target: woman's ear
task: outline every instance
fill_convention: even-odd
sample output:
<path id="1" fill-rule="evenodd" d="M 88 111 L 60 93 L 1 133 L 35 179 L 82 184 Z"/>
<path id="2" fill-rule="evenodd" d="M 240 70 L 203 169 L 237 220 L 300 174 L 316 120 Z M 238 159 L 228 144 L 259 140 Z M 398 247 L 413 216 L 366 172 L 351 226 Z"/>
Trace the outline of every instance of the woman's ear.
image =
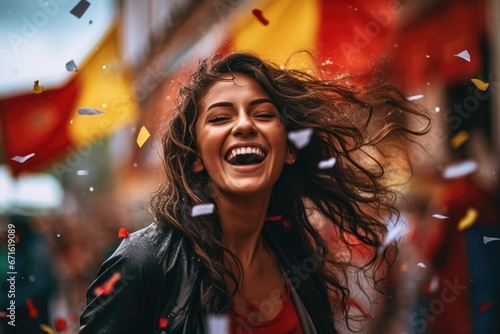
<path id="1" fill-rule="evenodd" d="M 288 143 L 287 148 L 287 152 L 285 160 L 285 163 L 290 165 L 294 164 L 297 157 L 297 151 L 294 146 L 294 145 L 289 142 Z"/>
<path id="2" fill-rule="evenodd" d="M 205 168 L 203 163 L 200 157 L 198 156 L 197 155 L 196 159 L 193 164 L 193 170 L 195 173 L 199 173 L 203 171 Z"/>

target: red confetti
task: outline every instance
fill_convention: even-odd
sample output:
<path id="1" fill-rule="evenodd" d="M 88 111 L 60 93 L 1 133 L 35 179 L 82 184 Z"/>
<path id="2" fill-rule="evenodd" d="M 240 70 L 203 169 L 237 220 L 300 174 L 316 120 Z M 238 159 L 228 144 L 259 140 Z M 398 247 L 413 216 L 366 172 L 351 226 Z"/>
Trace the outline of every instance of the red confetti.
<path id="1" fill-rule="evenodd" d="M 31 299 L 27 299 L 26 302 L 26 303 L 30 317 L 33 318 L 39 317 L 37 316 L 39 315 L 38 311 L 33 302 Z"/>
<path id="2" fill-rule="evenodd" d="M 75 313 L 72 313 L 70 316 L 71 321 L 75 323 L 77 323 L 79 320 L 79 315 Z"/>
<path id="3" fill-rule="evenodd" d="M 485 301 L 487 302 L 483 302 L 479 307 L 480 314 L 481 313 L 483 313 L 489 310 L 493 305 L 492 301 Z"/>
<path id="4" fill-rule="evenodd" d="M 159 321 L 159 327 L 162 328 L 166 328 L 168 324 L 168 319 L 166 318 L 160 318 Z"/>
<path id="5" fill-rule="evenodd" d="M 269 21 L 268 20 L 264 18 L 262 11 L 258 9 L 254 9 L 253 8 L 252 13 L 263 25 L 267 26 L 269 23 Z"/>
<path id="6" fill-rule="evenodd" d="M 122 227 L 122 228 L 119 229 L 118 233 L 118 237 L 121 238 L 127 238 L 129 235 L 129 233 L 127 229 Z"/>
<path id="7" fill-rule="evenodd" d="M 111 293 L 113 291 L 114 287 L 121 277 L 121 275 L 118 271 L 109 278 L 107 282 L 106 281 L 103 285 L 96 287 L 93 291 L 95 295 L 107 295 Z"/>
<path id="8" fill-rule="evenodd" d="M 7 312 L 0 312 L 0 318 L 7 318 L 8 315 Z"/>
<path id="9" fill-rule="evenodd" d="M 60 317 L 56 317 L 54 320 L 54 326 L 57 332 L 64 332 L 68 330 L 68 326 L 67 322 L 64 318 Z"/>
<path id="10" fill-rule="evenodd" d="M 291 221 L 288 220 L 284 220 L 283 223 L 284 227 L 285 227 L 289 229 L 291 229 Z"/>
<path id="11" fill-rule="evenodd" d="M 266 216 L 265 219 L 266 223 L 268 221 L 278 221 L 282 219 L 282 215 L 277 215 L 273 216 Z"/>
<path id="12" fill-rule="evenodd" d="M 249 302 L 247 305 L 247 309 L 251 312 L 259 312 L 260 310 L 260 305 L 256 302 Z"/>

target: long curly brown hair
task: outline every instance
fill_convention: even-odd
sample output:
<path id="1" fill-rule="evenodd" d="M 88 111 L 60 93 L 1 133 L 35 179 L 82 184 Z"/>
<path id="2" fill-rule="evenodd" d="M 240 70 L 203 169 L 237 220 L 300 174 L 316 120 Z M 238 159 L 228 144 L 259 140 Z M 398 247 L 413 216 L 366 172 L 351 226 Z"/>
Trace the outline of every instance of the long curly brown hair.
<path id="1" fill-rule="evenodd" d="M 231 298 L 236 291 L 230 291 L 224 277 L 231 277 L 238 289 L 237 277 L 224 266 L 224 253 L 229 251 L 222 241 L 222 233 L 217 214 L 191 217 L 191 210 L 194 205 L 214 202 L 215 191 L 206 172 L 197 173 L 192 170 L 197 155 L 195 123 L 200 112 L 198 103 L 214 81 L 228 80 L 227 74 L 240 73 L 254 78 L 269 96 L 278 110 L 287 132 L 308 128 L 314 130 L 310 143 L 299 151 L 295 165 L 286 165 L 274 186 L 269 206 L 291 219 L 291 230 L 302 242 L 307 255 L 316 260 L 320 277 L 324 280 L 333 298 L 332 308 L 349 320 L 350 274 L 352 267 L 364 274 L 379 292 L 381 279 L 388 276 L 397 252 L 397 247 L 384 245 L 384 237 L 387 233 L 387 221 L 399 219 L 399 212 L 396 206 L 396 194 L 391 183 L 402 171 L 411 172 L 406 145 L 417 136 L 427 133 L 431 124 L 429 116 L 395 89 L 378 83 L 360 85 L 349 76 L 336 77 L 321 67 L 312 72 L 287 69 L 261 59 L 251 53 L 237 52 L 221 58 L 216 57 L 202 61 L 188 82 L 181 88 L 175 113 L 162 139 L 164 165 L 166 180 L 153 196 L 150 208 L 158 224 L 174 227 L 190 239 L 197 254 L 206 268 L 211 283 L 202 299 L 202 308 L 208 304 L 216 305 L 215 312 L 225 312 L 231 305 Z M 311 218 L 311 209 L 321 214 L 335 234 L 335 250 L 326 239 L 330 237 Z M 353 261 L 352 249 L 363 247 L 367 255 L 363 263 Z M 333 157 L 337 159 L 334 168 L 318 169 L 318 162 Z"/>

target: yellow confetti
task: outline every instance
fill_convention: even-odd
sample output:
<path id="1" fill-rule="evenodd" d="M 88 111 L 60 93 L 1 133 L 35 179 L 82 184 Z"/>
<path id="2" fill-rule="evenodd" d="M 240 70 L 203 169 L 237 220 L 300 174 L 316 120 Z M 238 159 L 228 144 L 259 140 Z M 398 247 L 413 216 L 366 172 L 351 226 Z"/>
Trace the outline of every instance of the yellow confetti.
<path id="1" fill-rule="evenodd" d="M 488 87 L 489 85 L 490 84 L 479 79 L 471 79 L 471 80 L 475 85 L 477 88 L 483 91 L 485 91 Z"/>
<path id="2" fill-rule="evenodd" d="M 49 326 L 45 324 L 40 324 L 40 329 L 45 332 L 49 334 L 55 334 L 54 330 Z"/>
<path id="3" fill-rule="evenodd" d="M 457 149 L 461 146 L 469 139 L 469 134 L 465 131 L 463 130 L 459 132 L 454 136 L 450 139 L 450 144 L 453 149 Z"/>
<path id="4" fill-rule="evenodd" d="M 39 85 L 39 80 L 35 80 L 34 82 L 33 91 L 34 92 L 37 94 L 39 94 L 43 92 L 44 87 L 45 86 Z"/>
<path id="5" fill-rule="evenodd" d="M 139 132 L 137 139 L 137 143 L 139 147 L 142 147 L 143 145 L 147 140 L 150 136 L 150 134 L 148 130 L 147 130 L 145 126 L 142 126 L 142 127 Z"/>
<path id="6" fill-rule="evenodd" d="M 465 215 L 459 222 L 457 227 L 459 231 L 462 231 L 467 229 L 471 227 L 475 222 L 478 216 L 478 212 L 476 209 L 469 207 Z"/>

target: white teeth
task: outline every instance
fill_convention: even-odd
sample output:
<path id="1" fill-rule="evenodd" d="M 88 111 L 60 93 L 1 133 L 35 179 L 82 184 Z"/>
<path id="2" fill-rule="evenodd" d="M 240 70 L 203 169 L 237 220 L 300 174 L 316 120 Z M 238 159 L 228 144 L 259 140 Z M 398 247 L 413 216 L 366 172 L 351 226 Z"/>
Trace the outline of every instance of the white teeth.
<path id="1" fill-rule="evenodd" d="M 231 151 L 228 155 L 227 158 L 228 161 L 232 160 L 235 156 L 242 154 L 256 154 L 265 157 L 265 153 L 259 148 L 255 147 L 242 147 L 240 148 L 236 148 L 232 150 Z"/>

